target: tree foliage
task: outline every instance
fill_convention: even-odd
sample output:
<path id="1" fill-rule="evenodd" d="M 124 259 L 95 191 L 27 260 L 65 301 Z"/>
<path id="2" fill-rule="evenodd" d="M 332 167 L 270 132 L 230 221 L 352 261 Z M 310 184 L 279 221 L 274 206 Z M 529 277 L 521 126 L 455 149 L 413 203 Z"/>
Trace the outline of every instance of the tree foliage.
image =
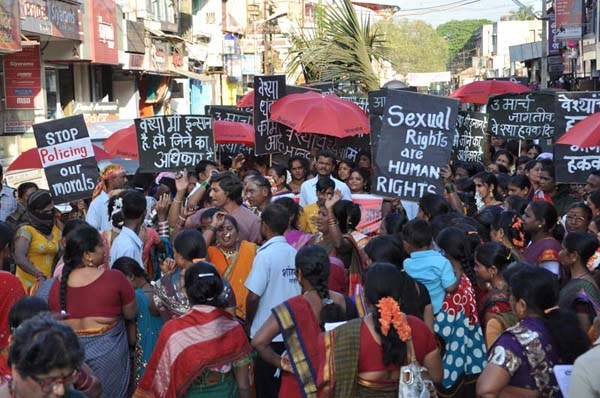
<path id="1" fill-rule="evenodd" d="M 459 54 L 465 47 L 476 31 L 483 25 L 492 23 L 491 21 L 484 19 L 476 19 L 471 20 L 453 20 L 438 26 L 436 30 L 441 37 L 445 38 L 448 44 L 448 64 L 452 64 Z"/>
<path id="2" fill-rule="evenodd" d="M 289 71 L 301 67 L 307 82 L 318 81 L 346 81 L 361 88 L 364 92 L 379 89 L 379 80 L 372 67 L 373 62 L 388 59 L 388 50 L 383 37 L 378 28 L 371 25 L 368 17 L 360 21 L 350 0 L 340 0 L 332 5 L 320 8 L 315 19 L 315 30 L 294 32 L 291 36 L 292 46 L 290 50 L 290 58 Z"/>
<path id="3" fill-rule="evenodd" d="M 522 6 L 517 10 L 510 11 L 509 16 L 509 20 L 524 21 L 530 20 L 534 20 L 535 19 L 535 15 L 533 6 Z"/>
<path id="4" fill-rule="evenodd" d="M 390 48 L 391 52 L 389 60 L 397 73 L 405 75 L 411 72 L 415 73 L 422 72 L 437 72 L 446 70 L 446 62 L 448 54 L 448 46 L 444 39 L 440 37 L 434 28 L 425 22 L 418 20 L 402 20 L 398 22 L 388 21 L 379 23 L 378 26 L 385 35 L 386 43 Z"/>

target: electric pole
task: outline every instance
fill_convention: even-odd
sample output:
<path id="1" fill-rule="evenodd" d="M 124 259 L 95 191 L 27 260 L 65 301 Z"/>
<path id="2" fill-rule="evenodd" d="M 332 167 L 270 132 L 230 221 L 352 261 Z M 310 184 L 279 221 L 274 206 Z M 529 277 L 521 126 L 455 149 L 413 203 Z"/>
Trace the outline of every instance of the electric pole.
<path id="1" fill-rule="evenodd" d="M 541 16 L 542 22 L 542 30 L 541 69 L 541 78 L 540 87 L 543 89 L 547 88 L 548 80 L 548 21 L 546 0 L 542 0 Z"/>

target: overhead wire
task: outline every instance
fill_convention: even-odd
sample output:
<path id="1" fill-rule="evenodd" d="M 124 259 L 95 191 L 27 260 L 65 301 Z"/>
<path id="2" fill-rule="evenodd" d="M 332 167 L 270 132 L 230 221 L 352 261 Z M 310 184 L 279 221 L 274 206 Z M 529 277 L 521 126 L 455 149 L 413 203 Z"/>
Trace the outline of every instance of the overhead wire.
<path id="1" fill-rule="evenodd" d="M 433 6 L 429 8 L 423 8 L 423 11 L 417 12 L 413 12 L 413 10 L 401 10 L 397 12 L 394 16 L 404 17 L 409 16 L 417 16 L 429 14 L 434 12 L 447 11 L 453 9 L 460 8 L 471 4 L 480 2 L 482 0 L 462 0 L 459 4 L 455 4 L 458 2 L 449 3 L 442 5 Z M 418 9 L 414 9 L 415 11 Z"/>

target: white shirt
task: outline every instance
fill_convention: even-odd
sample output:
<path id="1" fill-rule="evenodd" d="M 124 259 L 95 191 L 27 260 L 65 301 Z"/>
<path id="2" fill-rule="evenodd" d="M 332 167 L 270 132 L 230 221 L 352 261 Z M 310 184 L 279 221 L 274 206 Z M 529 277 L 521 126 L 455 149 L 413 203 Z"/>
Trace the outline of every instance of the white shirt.
<path id="1" fill-rule="evenodd" d="M 144 268 L 142 258 L 143 243 L 137 234 L 129 228 L 124 226 L 118 236 L 114 240 L 111 246 L 109 259 L 111 268 L 116 260 L 122 257 L 130 257 L 137 261 L 141 268 Z"/>
<path id="2" fill-rule="evenodd" d="M 92 226 L 100 231 L 109 230 L 112 228 L 108 213 L 108 208 L 109 196 L 106 192 L 102 191 L 90 204 L 86 217 L 86 222 Z"/>
<path id="3" fill-rule="evenodd" d="M 244 285 L 247 289 L 260 297 L 257 311 L 251 326 L 250 336 L 252 339 L 271 314 L 271 309 L 285 301 L 300 294 L 301 288 L 295 276 L 295 263 L 296 249 L 289 245 L 283 236 L 277 236 L 270 239 L 258 249 L 249 275 Z M 282 342 L 283 338 L 279 335 L 272 340 Z"/>
<path id="4" fill-rule="evenodd" d="M 313 178 L 306 181 L 301 185 L 300 198 L 300 206 L 303 206 L 317 202 L 318 199 L 316 191 L 316 185 L 320 177 L 321 176 L 317 176 Z M 352 200 L 351 192 L 348 186 L 343 182 L 331 176 L 329 178 L 334 181 L 335 185 L 335 189 L 341 191 L 343 200 Z"/>

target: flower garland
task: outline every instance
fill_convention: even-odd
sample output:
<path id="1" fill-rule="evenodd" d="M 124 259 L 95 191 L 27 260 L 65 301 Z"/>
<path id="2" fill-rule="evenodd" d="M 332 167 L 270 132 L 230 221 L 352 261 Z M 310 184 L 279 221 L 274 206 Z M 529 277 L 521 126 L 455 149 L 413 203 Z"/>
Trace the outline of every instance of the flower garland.
<path id="1" fill-rule="evenodd" d="M 403 342 L 410 340 L 411 336 L 411 330 L 406 317 L 404 313 L 401 312 L 397 301 L 391 297 L 382 297 L 376 306 L 379 311 L 380 317 L 379 321 L 381 326 L 381 331 L 384 336 L 388 335 L 391 326 L 393 325 L 400 338 Z"/>

